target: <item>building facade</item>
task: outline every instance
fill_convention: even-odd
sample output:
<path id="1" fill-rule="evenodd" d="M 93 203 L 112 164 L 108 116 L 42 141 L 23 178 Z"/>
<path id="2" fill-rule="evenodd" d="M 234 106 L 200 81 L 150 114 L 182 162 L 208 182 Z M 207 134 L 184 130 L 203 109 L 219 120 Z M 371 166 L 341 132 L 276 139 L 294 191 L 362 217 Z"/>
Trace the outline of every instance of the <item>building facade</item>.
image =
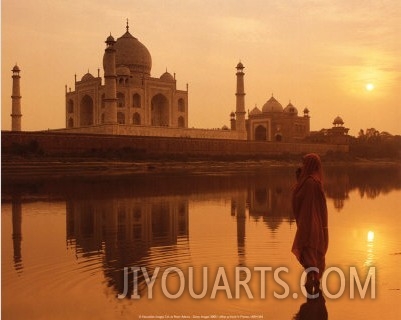
<path id="1" fill-rule="evenodd" d="M 113 124 L 184 128 L 188 127 L 188 88 L 181 90 L 177 89 L 175 76 L 166 71 L 159 78 L 151 77 L 152 58 L 148 50 L 138 39 L 130 35 L 128 23 L 125 34 L 115 41 L 113 37 L 109 36 L 106 41 L 107 46 L 103 57 L 104 79 L 104 85 L 98 71 L 97 78 L 88 72 L 78 82 L 75 78 L 75 88 L 66 92 L 66 128 L 75 128 L 93 126 L 104 124 Z"/>
<path id="2" fill-rule="evenodd" d="M 249 112 L 247 123 L 248 140 L 286 142 L 293 142 L 305 139 L 309 135 L 310 129 L 310 122 L 309 111 L 306 107 L 303 112 L 303 115 L 299 116 L 297 108 L 290 103 L 284 108 L 273 96 L 263 105 L 262 110 L 256 107 Z"/>

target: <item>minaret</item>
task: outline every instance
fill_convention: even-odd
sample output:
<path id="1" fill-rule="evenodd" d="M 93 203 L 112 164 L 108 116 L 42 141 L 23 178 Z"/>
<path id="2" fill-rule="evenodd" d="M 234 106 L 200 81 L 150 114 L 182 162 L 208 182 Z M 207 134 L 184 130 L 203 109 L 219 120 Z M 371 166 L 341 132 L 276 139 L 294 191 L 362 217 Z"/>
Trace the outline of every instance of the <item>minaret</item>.
<path id="1" fill-rule="evenodd" d="M 114 47 L 115 42 L 114 38 L 110 35 L 106 41 L 106 47 L 103 59 L 103 63 L 105 83 L 105 97 L 104 101 L 105 105 L 105 112 L 104 123 L 113 124 L 117 124 L 117 110 L 116 77 L 116 68 L 115 61 L 116 51 Z"/>
<path id="2" fill-rule="evenodd" d="M 239 62 L 236 67 L 237 71 L 236 75 L 237 77 L 236 101 L 236 130 L 241 132 L 245 132 L 246 131 L 245 120 L 245 103 L 244 80 L 244 74 L 243 70 L 244 68 L 243 63 Z"/>
<path id="3" fill-rule="evenodd" d="M 21 71 L 17 65 L 15 65 L 11 71 L 13 72 L 12 79 L 13 77 L 12 94 L 12 102 L 11 125 L 11 130 L 14 131 L 21 131 L 21 116 L 22 118 L 21 110 L 21 106 L 20 83 L 20 74 L 19 76 L 20 71 Z"/>

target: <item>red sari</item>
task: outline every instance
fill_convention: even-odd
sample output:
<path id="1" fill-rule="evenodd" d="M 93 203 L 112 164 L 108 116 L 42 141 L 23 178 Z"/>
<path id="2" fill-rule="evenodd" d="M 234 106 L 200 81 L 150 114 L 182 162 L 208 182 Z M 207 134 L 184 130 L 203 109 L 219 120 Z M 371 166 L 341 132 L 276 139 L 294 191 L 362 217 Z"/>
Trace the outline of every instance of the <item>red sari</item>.
<path id="1" fill-rule="evenodd" d="M 293 244 L 292 251 L 304 268 L 314 267 L 318 268 L 319 272 L 316 278 L 320 279 L 325 268 L 325 256 L 328 246 L 328 219 L 326 201 L 322 185 L 322 174 L 320 158 L 315 154 L 309 154 L 304 157 L 304 164 L 293 193 L 292 204 L 297 226 L 297 230 Z"/>

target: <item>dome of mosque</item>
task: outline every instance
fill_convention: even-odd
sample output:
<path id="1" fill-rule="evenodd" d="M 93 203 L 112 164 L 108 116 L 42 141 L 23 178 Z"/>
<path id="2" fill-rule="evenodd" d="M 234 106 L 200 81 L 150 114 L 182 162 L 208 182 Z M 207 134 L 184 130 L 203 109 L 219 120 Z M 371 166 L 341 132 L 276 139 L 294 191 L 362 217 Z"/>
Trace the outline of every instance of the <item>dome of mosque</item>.
<path id="1" fill-rule="evenodd" d="M 260 109 L 255 106 L 250 112 L 249 115 L 254 116 L 252 115 L 257 115 L 262 113 L 260 110 Z"/>
<path id="2" fill-rule="evenodd" d="M 90 73 L 89 72 L 85 74 L 81 79 L 81 81 L 86 81 L 93 80 L 94 78 L 94 76 Z"/>
<path id="3" fill-rule="evenodd" d="M 344 123 L 341 117 L 339 116 L 338 116 L 334 119 L 333 124 L 336 125 L 343 125 Z"/>
<path id="4" fill-rule="evenodd" d="M 283 112 L 283 108 L 281 104 L 272 96 L 263 106 L 262 111 L 263 113 L 274 112 Z"/>
<path id="5" fill-rule="evenodd" d="M 160 78 L 161 80 L 166 81 L 175 81 L 174 77 L 168 72 L 167 71 L 161 75 Z"/>
<path id="6" fill-rule="evenodd" d="M 149 75 L 151 70 L 152 65 L 152 61 L 151 56 L 147 48 L 136 38 L 129 33 L 127 25 L 127 30 L 125 34 L 119 38 L 117 40 L 114 45 L 116 52 L 116 67 L 123 65 L 127 66 L 131 72 Z"/>
<path id="7" fill-rule="evenodd" d="M 130 70 L 127 66 L 121 65 L 123 66 L 120 66 L 116 68 L 116 72 L 117 76 L 130 76 Z"/>
<path id="8" fill-rule="evenodd" d="M 295 106 L 293 106 L 291 102 L 284 108 L 284 112 L 297 115 L 298 113 L 298 111 Z"/>

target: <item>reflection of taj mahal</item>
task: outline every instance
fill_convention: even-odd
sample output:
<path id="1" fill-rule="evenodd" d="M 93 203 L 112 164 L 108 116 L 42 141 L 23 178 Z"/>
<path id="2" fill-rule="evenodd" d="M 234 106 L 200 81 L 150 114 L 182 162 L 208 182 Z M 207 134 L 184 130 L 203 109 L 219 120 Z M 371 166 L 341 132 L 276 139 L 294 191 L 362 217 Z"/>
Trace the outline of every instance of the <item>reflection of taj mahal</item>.
<path id="1" fill-rule="evenodd" d="M 157 78 L 151 76 L 152 58 L 147 48 L 129 32 L 129 27 L 127 22 L 126 32 L 116 40 L 110 35 L 106 41 L 106 47 L 103 59 L 104 79 L 104 85 L 98 71 L 97 78 L 88 72 L 78 82 L 76 78 L 74 91 L 66 89 L 66 132 L 115 134 L 143 136 L 183 137 L 197 138 L 243 140 L 278 141 L 292 142 L 301 140 L 309 134 L 310 128 L 309 111 L 305 108 L 302 115 L 298 115 L 298 110 L 290 103 L 285 108 L 272 96 L 263 106 L 261 110 L 256 107 L 248 113 L 248 119 L 246 119 L 244 80 L 244 66 L 241 62 L 236 65 L 236 104 L 235 111 L 230 114 L 230 128 L 224 126 L 221 130 L 201 129 L 194 129 L 188 128 L 188 86 L 183 90 L 178 90 L 176 84 L 176 76 L 171 74 L 167 71 Z"/>

